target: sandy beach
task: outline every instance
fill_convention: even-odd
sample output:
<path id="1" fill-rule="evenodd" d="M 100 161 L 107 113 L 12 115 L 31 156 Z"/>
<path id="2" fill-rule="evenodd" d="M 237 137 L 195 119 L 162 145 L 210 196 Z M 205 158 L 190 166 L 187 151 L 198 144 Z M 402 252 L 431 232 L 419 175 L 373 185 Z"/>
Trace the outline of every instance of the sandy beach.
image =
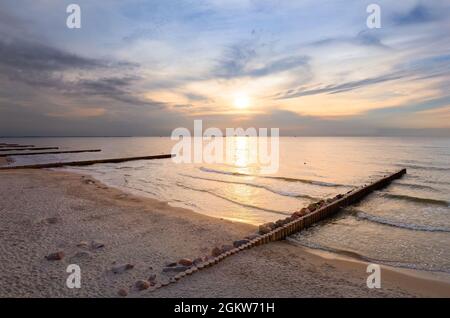
<path id="1" fill-rule="evenodd" d="M 119 289 L 128 290 L 128 297 L 389 297 L 450 296 L 450 284 L 414 275 L 414 271 L 402 272 L 382 267 L 382 288 L 377 290 L 366 288 L 366 263 L 322 257 L 285 241 L 257 247 L 232 256 L 217 265 L 154 292 L 149 290 L 139 291 L 134 288 L 135 282 L 155 275 L 158 282 L 167 280 L 169 276 L 161 271 L 166 264 L 184 258 L 193 259 L 202 255 L 208 255 L 213 247 L 226 244 L 255 232 L 256 228 L 250 225 L 204 216 L 186 209 L 174 208 L 163 202 L 135 196 L 107 187 L 90 177 L 70 173 L 44 170 L 23 170 L 19 171 L 1 171 L 0 176 L 0 238 L 2 242 L 0 253 L 0 297 L 117 297 Z M 79 264 L 82 275 L 82 285 L 80 289 L 70 289 L 66 287 L 66 267 L 70 264 Z M 44 256 L 61 250 L 64 254 L 63 260 L 49 261 Z M 113 274 L 113 270 L 123 264 L 132 264 L 134 268 Z M 98 245 L 104 247 L 94 248 L 92 242 Z"/>

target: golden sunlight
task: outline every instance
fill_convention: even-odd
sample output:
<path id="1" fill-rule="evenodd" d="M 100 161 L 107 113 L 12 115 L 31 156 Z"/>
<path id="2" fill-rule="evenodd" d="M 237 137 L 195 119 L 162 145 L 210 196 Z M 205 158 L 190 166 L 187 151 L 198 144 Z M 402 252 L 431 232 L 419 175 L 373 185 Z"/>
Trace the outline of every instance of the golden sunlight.
<path id="1" fill-rule="evenodd" d="M 240 94 L 235 96 L 234 101 L 233 103 L 235 108 L 240 109 L 245 109 L 249 107 L 250 105 L 250 100 L 248 96 L 244 94 Z"/>

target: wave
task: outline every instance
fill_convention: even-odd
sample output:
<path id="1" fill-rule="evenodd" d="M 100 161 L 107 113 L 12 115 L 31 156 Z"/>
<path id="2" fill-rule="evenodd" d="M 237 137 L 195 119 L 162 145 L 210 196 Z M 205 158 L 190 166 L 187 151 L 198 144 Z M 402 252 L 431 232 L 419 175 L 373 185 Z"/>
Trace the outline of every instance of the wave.
<path id="1" fill-rule="evenodd" d="M 191 187 L 190 187 L 179 182 L 177 182 L 176 185 L 182 188 L 189 190 L 206 193 L 227 201 L 238 205 L 246 208 L 250 208 L 259 210 L 272 213 L 288 216 L 292 214 L 290 212 L 286 212 L 259 207 L 254 205 L 243 203 L 225 196 L 216 193 L 205 189 L 199 189 Z"/>
<path id="2" fill-rule="evenodd" d="M 409 201 L 419 203 L 430 204 L 442 206 L 446 207 L 450 207 L 450 202 L 443 200 L 427 198 L 418 197 L 406 195 L 387 193 L 381 193 L 381 196 L 393 199 Z"/>
<path id="3" fill-rule="evenodd" d="M 444 268 L 431 268 L 425 264 L 418 264 L 396 261 L 384 259 L 380 259 L 372 258 L 368 257 L 356 252 L 348 250 L 328 247 L 315 243 L 311 242 L 307 242 L 299 240 L 294 237 L 289 237 L 285 240 L 294 244 L 309 248 L 314 249 L 320 250 L 352 258 L 369 263 L 385 265 L 400 268 L 419 270 L 423 271 L 432 272 L 436 272 L 450 274 L 450 269 Z"/>
<path id="4" fill-rule="evenodd" d="M 307 199 L 311 201 L 317 201 L 321 199 L 316 197 L 315 197 L 304 194 L 292 193 L 292 192 L 276 190 L 267 186 L 258 184 L 250 183 L 235 181 L 231 181 L 216 179 L 199 177 L 185 174 L 179 174 L 182 176 L 188 177 L 190 178 L 202 180 L 211 181 L 222 183 L 241 185 L 244 185 L 252 187 L 264 189 L 268 191 L 278 195 L 290 197 L 297 198 Z"/>
<path id="5" fill-rule="evenodd" d="M 389 219 L 374 215 L 366 213 L 362 211 L 352 208 L 346 209 L 351 212 L 355 216 L 359 219 L 366 220 L 371 222 L 390 226 L 400 228 L 417 231 L 438 232 L 450 232 L 450 228 L 440 227 L 431 226 L 406 223 L 399 221 Z"/>
<path id="6" fill-rule="evenodd" d="M 450 171 L 450 167 L 445 167 L 427 166 L 421 165 L 403 164 L 396 164 L 396 166 L 413 169 L 424 170 L 444 171 Z"/>
<path id="7" fill-rule="evenodd" d="M 409 183 L 397 182 L 393 182 L 393 185 L 397 186 L 406 187 L 414 189 L 426 190 L 430 190 L 436 192 L 440 192 L 439 190 L 431 186 L 429 186 L 418 184 Z"/>
<path id="8" fill-rule="evenodd" d="M 287 177 L 277 176 L 266 176 L 253 174 L 249 174 L 237 172 L 219 170 L 202 167 L 198 168 L 204 172 L 222 174 L 235 176 L 250 177 L 255 177 L 269 179 L 273 179 L 282 180 L 288 182 L 297 182 L 327 187 L 343 187 L 348 188 L 353 186 L 348 185 L 332 183 L 314 180 Z"/>

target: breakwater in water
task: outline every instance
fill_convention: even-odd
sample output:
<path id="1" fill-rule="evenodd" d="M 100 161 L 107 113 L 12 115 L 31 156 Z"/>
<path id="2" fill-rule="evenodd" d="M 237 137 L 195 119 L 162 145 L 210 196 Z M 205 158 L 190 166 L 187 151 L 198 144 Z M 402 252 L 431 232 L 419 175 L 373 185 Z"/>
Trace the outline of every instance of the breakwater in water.
<path id="1" fill-rule="evenodd" d="M 386 176 L 372 183 L 354 189 L 344 194 L 339 194 L 336 197 L 314 203 L 284 219 L 262 225 L 259 228 L 259 233 L 247 236 L 244 239 L 233 242 L 233 245 L 225 245 L 221 248 L 215 247 L 212 251 L 210 256 L 202 257 L 198 258 L 193 261 L 186 259 L 175 262 L 164 268 L 164 272 L 172 272 L 176 274 L 166 281 L 160 282 L 141 280 L 136 282 L 135 287 L 139 290 L 149 289 L 153 291 L 177 282 L 181 279 L 194 273 L 217 264 L 224 259 L 235 254 L 250 248 L 276 241 L 283 240 L 288 236 L 298 232 L 338 212 L 339 210 L 359 201 L 372 192 L 387 186 L 394 180 L 400 178 L 406 173 L 406 168 L 394 173 Z"/>

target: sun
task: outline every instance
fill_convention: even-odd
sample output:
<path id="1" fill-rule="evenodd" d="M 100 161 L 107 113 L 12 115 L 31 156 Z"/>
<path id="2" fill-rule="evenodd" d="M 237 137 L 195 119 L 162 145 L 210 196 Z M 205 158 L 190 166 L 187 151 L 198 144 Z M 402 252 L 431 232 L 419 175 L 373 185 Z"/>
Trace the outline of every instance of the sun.
<path id="1" fill-rule="evenodd" d="M 234 97 L 234 99 L 233 104 L 235 108 L 240 109 L 245 109 L 249 107 L 250 105 L 250 100 L 248 96 L 244 94 L 239 94 Z"/>

